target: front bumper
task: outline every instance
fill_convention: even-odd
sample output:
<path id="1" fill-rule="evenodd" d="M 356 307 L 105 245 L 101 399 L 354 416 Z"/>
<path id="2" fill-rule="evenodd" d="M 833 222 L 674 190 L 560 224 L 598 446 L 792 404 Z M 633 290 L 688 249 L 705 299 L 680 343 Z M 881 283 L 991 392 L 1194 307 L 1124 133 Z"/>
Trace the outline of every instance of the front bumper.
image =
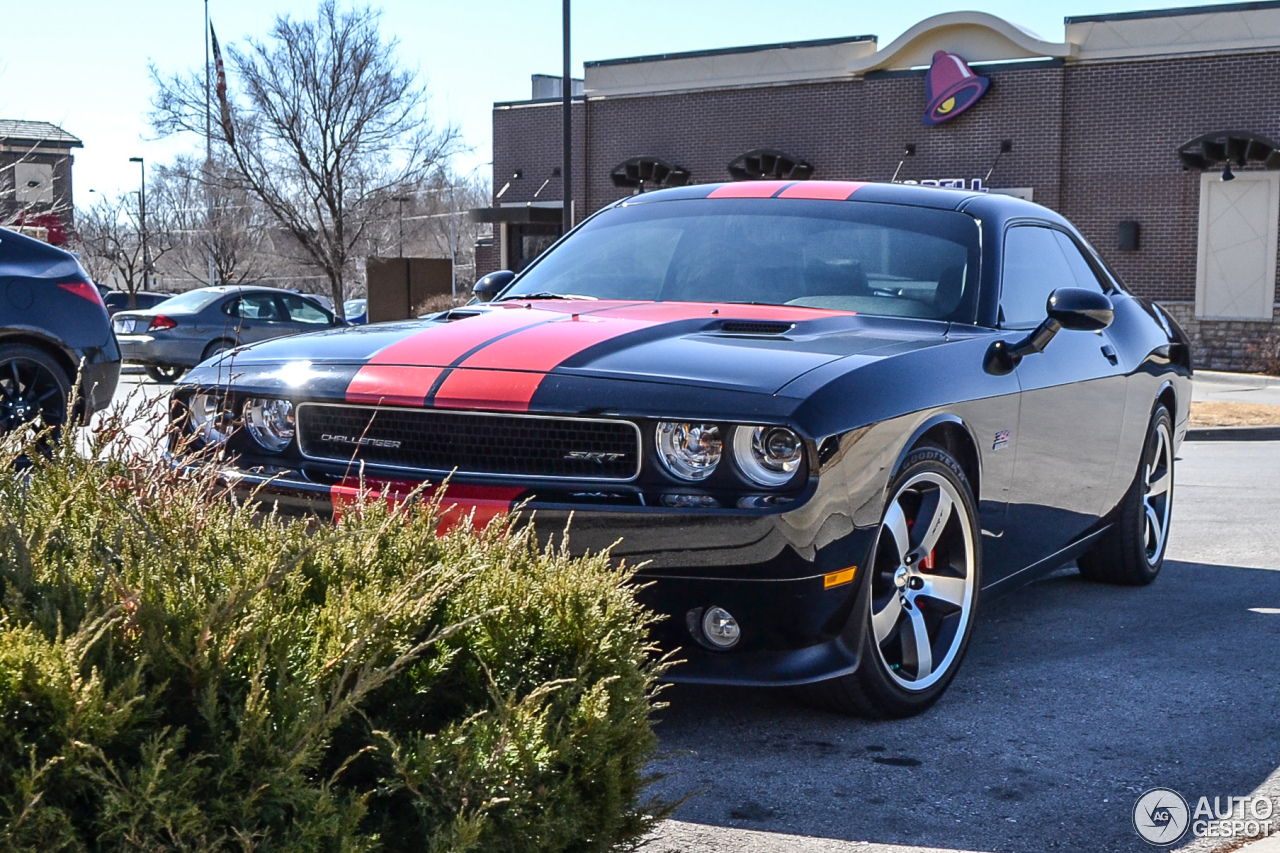
<path id="1" fill-rule="evenodd" d="M 454 482 L 442 497 L 442 526 L 450 526 L 468 514 L 480 525 L 507 511 L 519 511 L 522 524 L 535 518 L 540 540 L 556 539 L 571 524 L 570 549 L 574 554 L 611 548 L 616 559 L 639 568 L 639 601 L 662 617 L 653 630 L 658 645 L 679 661 L 666 676 L 669 681 L 730 685 L 773 686 L 804 684 L 847 674 L 857 669 L 865 620 L 850 617 L 865 610 L 865 573 L 859 569 L 850 581 L 827 587 L 827 574 L 865 565 L 876 529 L 858 528 L 814 509 L 814 499 L 794 510 L 760 514 L 726 511 L 631 507 L 577 506 L 533 500 L 521 504 L 524 489 Z M 227 467 L 220 475 L 239 493 L 286 512 L 332 515 L 360 497 L 359 481 L 317 478 L 295 469 L 245 471 Z M 739 621 L 741 640 L 729 651 L 712 650 L 699 639 L 697 612 L 713 605 L 725 608 Z M 394 500 L 415 487 L 413 482 L 365 481 L 370 497 Z"/>

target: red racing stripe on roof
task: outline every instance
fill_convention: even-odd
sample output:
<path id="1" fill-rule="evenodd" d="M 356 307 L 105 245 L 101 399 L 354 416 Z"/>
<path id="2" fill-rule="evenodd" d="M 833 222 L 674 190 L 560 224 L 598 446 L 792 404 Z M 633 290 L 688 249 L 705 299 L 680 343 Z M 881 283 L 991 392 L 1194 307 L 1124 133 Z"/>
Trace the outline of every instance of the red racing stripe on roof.
<path id="1" fill-rule="evenodd" d="M 717 199 L 724 198 L 770 198 L 793 183 L 786 181 L 745 181 L 737 183 L 727 184 L 718 187 L 708 194 L 707 198 Z"/>
<path id="2" fill-rule="evenodd" d="M 792 184 L 777 195 L 778 198 L 797 199 L 832 200 L 847 200 L 859 189 L 867 184 L 863 182 L 832 181 L 806 181 Z"/>

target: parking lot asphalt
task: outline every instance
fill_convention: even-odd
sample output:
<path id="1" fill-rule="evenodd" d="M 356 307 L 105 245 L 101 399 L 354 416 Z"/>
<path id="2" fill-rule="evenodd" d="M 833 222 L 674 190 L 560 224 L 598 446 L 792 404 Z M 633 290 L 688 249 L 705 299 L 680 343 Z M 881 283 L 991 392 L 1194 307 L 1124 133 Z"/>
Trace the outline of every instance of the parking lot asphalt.
<path id="1" fill-rule="evenodd" d="M 664 775 L 653 791 L 671 800 L 691 795 L 648 845 L 648 851 L 782 851 L 833 853 L 941 850 L 1004 851 L 1150 851 L 1132 829 L 1132 808 L 1139 794 L 1155 786 L 1174 788 L 1186 797 L 1247 796 L 1260 787 L 1280 796 L 1280 527 L 1280 442 L 1197 441 L 1184 443 L 1177 463 L 1174 518 L 1166 567 L 1156 583 L 1143 589 L 1115 588 L 1085 583 L 1071 567 L 987 606 L 980 614 L 968 658 L 947 695 L 930 713 L 905 721 L 869 722 L 809 709 L 782 690 L 679 686 L 668 687 L 657 728 L 665 755 L 654 769 Z M 135 412 L 161 412 L 167 390 L 139 376 L 125 375 L 118 396 Z"/>
<path id="2" fill-rule="evenodd" d="M 696 791 L 653 843 L 654 850 L 876 850 L 880 844 L 988 851 L 1124 851 L 1152 849 L 1137 837 L 1131 822 L 1136 797 L 1153 786 L 1171 787 L 1187 797 L 1247 796 L 1280 765 L 1280 442 L 1190 442 L 1183 445 L 1176 471 L 1175 514 L 1165 570 L 1153 586 L 1135 589 L 1088 584 L 1071 568 L 993 603 L 980 614 L 967 660 L 947 695 L 928 714 L 906 721 L 868 722 L 805 708 L 784 691 L 681 686 L 669 688 L 658 731 L 666 751 L 658 792 L 672 798 Z"/>

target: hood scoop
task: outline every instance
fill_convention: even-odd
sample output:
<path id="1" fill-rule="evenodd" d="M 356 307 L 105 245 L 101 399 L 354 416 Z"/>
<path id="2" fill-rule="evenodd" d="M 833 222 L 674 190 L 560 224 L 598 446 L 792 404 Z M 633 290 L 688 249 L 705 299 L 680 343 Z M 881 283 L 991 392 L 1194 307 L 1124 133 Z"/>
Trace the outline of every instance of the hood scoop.
<path id="1" fill-rule="evenodd" d="M 719 332 L 726 335 L 760 337 L 776 337 L 784 335 L 795 328 L 795 324 L 791 323 L 771 321 L 725 320 L 720 324 Z"/>

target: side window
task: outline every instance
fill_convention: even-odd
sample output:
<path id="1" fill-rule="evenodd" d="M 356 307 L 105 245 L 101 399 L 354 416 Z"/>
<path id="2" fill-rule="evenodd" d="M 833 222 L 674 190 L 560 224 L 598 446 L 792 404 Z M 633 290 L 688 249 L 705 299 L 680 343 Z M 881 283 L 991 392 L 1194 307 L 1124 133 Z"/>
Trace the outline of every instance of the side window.
<path id="1" fill-rule="evenodd" d="M 244 295 L 239 301 L 239 317 L 248 320 L 259 320 L 274 321 L 282 319 L 274 295 L 262 293 Z"/>
<path id="2" fill-rule="evenodd" d="M 320 326 L 327 326 L 332 325 L 332 321 L 328 314 L 314 304 L 305 299 L 295 296 L 286 294 L 281 296 L 292 322 Z"/>
<path id="3" fill-rule="evenodd" d="M 1065 257 L 1074 275 L 1077 287 L 1103 292 L 1104 289 L 1097 276 L 1077 245 L 1064 233 L 1055 231 L 1054 234 Z"/>
<path id="4" fill-rule="evenodd" d="M 1016 329 L 1032 329 L 1047 317 L 1046 306 L 1049 295 L 1058 288 L 1079 286 L 1074 273 L 1058 242 L 1058 232 L 1048 228 L 1033 226 L 1016 226 L 1008 230 L 1005 235 L 1000 308 L 1003 328 Z"/>

